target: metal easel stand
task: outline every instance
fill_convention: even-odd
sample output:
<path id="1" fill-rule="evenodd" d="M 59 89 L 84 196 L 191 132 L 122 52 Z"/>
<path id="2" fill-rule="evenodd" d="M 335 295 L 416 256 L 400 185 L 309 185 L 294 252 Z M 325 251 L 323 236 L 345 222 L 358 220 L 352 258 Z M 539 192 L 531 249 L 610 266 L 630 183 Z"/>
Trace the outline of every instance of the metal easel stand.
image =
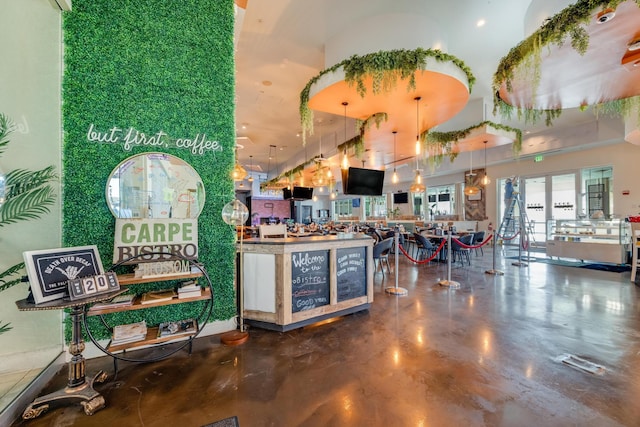
<path id="1" fill-rule="evenodd" d="M 385 288 L 385 292 L 392 295 L 400 296 L 404 296 L 408 295 L 407 289 L 398 286 L 398 277 L 399 255 L 399 231 L 394 234 L 394 239 L 395 257 L 394 255 L 395 263 L 395 287 L 389 287 Z"/>
<path id="2" fill-rule="evenodd" d="M 495 264 L 496 256 L 496 246 L 497 248 L 496 240 L 497 232 L 495 229 L 493 232 L 493 254 L 492 265 L 492 269 L 488 270 L 485 271 L 486 274 L 499 275 L 504 275 L 504 272 L 496 269 L 496 262 Z"/>
<path id="3" fill-rule="evenodd" d="M 452 260 L 451 239 L 451 230 L 449 230 L 447 236 L 447 259 L 448 275 L 446 280 L 440 280 L 438 283 L 439 285 L 448 287 L 454 289 L 460 289 L 460 283 L 456 281 L 451 281 L 451 264 Z"/>

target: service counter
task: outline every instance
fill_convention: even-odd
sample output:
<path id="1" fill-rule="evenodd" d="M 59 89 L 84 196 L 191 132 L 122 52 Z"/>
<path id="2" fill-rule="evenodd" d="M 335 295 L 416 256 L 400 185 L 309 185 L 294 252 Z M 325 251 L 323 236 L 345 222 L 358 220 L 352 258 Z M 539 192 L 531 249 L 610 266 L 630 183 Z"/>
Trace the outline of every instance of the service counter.
<path id="1" fill-rule="evenodd" d="M 242 243 L 243 264 L 244 320 L 250 325 L 278 331 L 286 331 L 327 319 L 368 309 L 373 301 L 373 259 L 372 255 L 373 239 L 362 233 L 345 233 L 332 236 L 324 236 L 248 239 Z"/>

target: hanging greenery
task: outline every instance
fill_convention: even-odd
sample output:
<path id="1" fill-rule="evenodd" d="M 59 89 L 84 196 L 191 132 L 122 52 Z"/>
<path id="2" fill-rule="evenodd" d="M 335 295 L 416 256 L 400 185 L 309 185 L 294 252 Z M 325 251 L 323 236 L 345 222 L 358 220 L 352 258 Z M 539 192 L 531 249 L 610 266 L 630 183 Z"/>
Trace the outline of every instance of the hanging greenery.
<path id="1" fill-rule="evenodd" d="M 369 130 L 374 123 L 378 129 L 382 123 L 388 121 L 388 114 L 383 112 L 373 114 L 364 120 L 356 120 L 356 125 L 357 135 L 337 146 L 337 153 L 353 150 L 355 156 L 360 158 L 364 152 L 364 133 Z M 311 159 L 289 170 L 285 171 L 271 180 L 261 183 L 261 189 L 275 185 L 284 179 L 291 181 L 291 177 L 299 173 L 303 173 L 306 168 L 315 164 L 315 160 Z"/>
<path id="2" fill-rule="evenodd" d="M 550 45 L 562 46 L 569 39 L 572 48 L 582 55 L 586 52 L 589 44 L 589 35 L 583 25 L 588 22 L 596 9 L 614 9 L 626 0 L 580 0 L 564 9 L 546 21 L 537 31 L 510 50 L 508 54 L 501 59 L 493 78 L 494 108 L 494 114 L 498 112 L 505 118 L 511 118 L 515 109 L 518 119 L 525 119 L 526 123 L 536 123 L 544 116 L 547 127 L 551 125 L 554 119 L 560 116 L 562 109 L 530 109 L 511 106 L 500 99 L 499 94 L 500 87 L 504 84 L 507 91 L 511 91 L 516 70 L 529 72 L 528 79 L 529 83 L 535 93 L 540 81 L 540 69 L 542 49 Z M 606 108 L 612 112 L 619 105 L 616 101 L 612 101 L 612 105 Z M 636 4 L 640 7 L 640 0 L 634 0 Z M 621 116 L 623 112 L 618 110 L 617 114 Z"/>
<path id="3" fill-rule="evenodd" d="M 459 153 L 459 149 L 457 149 L 457 143 L 468 136 L 474 130 L 484 126 L 488 126 L 502 131 L 515 133 L 515 138 L 512 146 L 513 152 L 516 156 L 520 153 L 522 146 L 522 131 L 519 129 L 489 121 L 485 121 L 462 130 L 458 130 L 446 132 L 425 131 L 419 136 L 426 154 L 426 160 L 432 169 L 439 167 L 446 156 L 452 163 L 457 157 Z"/>
<path id="4" fill-rule="evenodd" d="M 336 71 L 340 68 L 344 69 L 346 83 L 351 86 L 355 85 L 358 93 L 363 98 L 366 94 L 365 79 L 371 77 L 373 81 L 371 91 L 375 94 L 387 92 L 394 88 L 400 80 L 407 80 L 407 90 L 415 89 L 415 71 L 426 70 L 429 58 L 441 62 L 451 62 L 461 69 L 467 76 L 470 93 L 476 79 L 469 68 L 460 59 L 436 49 L 428 49 L 418 48 L 414 50 L 402 50 L 381 51 L 360 56 L 355 55 L 324 70 L 310 80 L 300 94 L 300 113 L 302 128 L 303 145 L 306 144 L 306 133 L 313 134 L 313 114 L 308 105 L 311 87 L 323 76 Z"/>

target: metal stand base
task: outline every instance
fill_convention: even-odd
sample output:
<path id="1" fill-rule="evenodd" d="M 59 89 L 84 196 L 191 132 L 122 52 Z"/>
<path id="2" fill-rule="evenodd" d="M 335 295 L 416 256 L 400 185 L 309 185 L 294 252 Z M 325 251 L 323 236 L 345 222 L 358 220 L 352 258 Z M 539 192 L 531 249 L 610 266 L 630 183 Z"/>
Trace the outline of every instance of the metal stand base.
<path id="1" fill-rule="evenodd" d="M 73 387 L 68 386 L 63 389 L 35 399 L 25 410 L 22 415 L 22 419 L 32 419 L 37 417 L 49 408 L 48 402 L 52 402 L 67 399 L 77 399 L 84 409 L 85 415 L 92 415 L 97 411 L 105 406 L 105 398 L 93 388 L 93 383 L 96 382 L 100 383 L 105 381 L 107 377 L 106 372 L 100 371 L 90 380 L 78 386 Z"/>
<path id="2" fill-rule="evenodd" d="M 441 280 L 437 283 L 441 286 L 445 286 L 454 289 L 459 289 L 460 287 L 460 283 L 455 281 L 447 280 Z"/>
<path id="3" fill-rule="evenodd" d="M 493 270 L 489 270 L 485 271 L 485 274 L 498 275 L 504 275 L 504 272 L 499 270 L 491 269 Z"/>
<path id="4" fill-rule="evenodd" d="M 523 267 L 527 267 L 529 265 L 525 262 L 517 261 L 512 263 L 513 266 Z"/>
<path id="5" fill-rule="evenodd" d="M 408 295 L 408 290 L 400 287 L 387 287 L 389 288 L 385 288 L 385 292 L 392 295 L 400 296 L 404 296 Z"/>
<path id="6" fill-rule="evenodd" d="M 222 334 L 220 338 L 222 343 L 229 346 L 234 346 L 239 345 L 244 343 L 248 340 L 249 336 L 248 332 L 239 330 L 230 331 Z"/>

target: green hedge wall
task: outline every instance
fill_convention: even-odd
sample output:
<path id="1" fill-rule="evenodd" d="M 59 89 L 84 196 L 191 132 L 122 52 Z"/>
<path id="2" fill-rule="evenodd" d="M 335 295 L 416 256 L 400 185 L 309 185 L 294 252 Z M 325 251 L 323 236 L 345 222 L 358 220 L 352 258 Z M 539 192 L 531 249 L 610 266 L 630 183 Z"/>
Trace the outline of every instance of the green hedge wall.
<path id="1" fill-rule="evenodd" d="M 212 319 L 228 319 L 235 316 L 234 279 L 234 231 L 220 219 L 222 207 L 234 198 L 234 187 L 230 174 L 234 161 L 234 95 L 235 89 L 233 48 L 234 0 L 170 0 L 161 2 L 152 0 L 74 0 L 72 11 L 63 13 L 64 41 L 63 114 L 64 141 L 63 154 L 63 246 L 97 245 L 106 269 L 110 268 L 113 250 L 115 221 L 106 203 L 105 192 L 107 178 L 120 161 L 132 155 L 149 151 L 161 151 L 180 157 L 193 166 L 203 180 L 207 201 L 199 218 L 199 254 L 214 284 L 215 305 Z M 107 131 L 116 126 L 122 129 L 133 128 L 148 135 L 163 131 L 171 139 L 194 138 L 199 134 L 221 144 L 223 151 L 211 151 L 200 154 L 174 147 L 134 146 L 127 152 L 122 144 L 91 142 L 86 135 L 91 124 L 100 131 Z M 181 304 L 159 310 L 159 318 L 168 320 L 180 316 Z M 145 313 L 129 312 L 120 321 L 136 321 Z M 97 336 L 106 337 L 106 329 Z"/>

